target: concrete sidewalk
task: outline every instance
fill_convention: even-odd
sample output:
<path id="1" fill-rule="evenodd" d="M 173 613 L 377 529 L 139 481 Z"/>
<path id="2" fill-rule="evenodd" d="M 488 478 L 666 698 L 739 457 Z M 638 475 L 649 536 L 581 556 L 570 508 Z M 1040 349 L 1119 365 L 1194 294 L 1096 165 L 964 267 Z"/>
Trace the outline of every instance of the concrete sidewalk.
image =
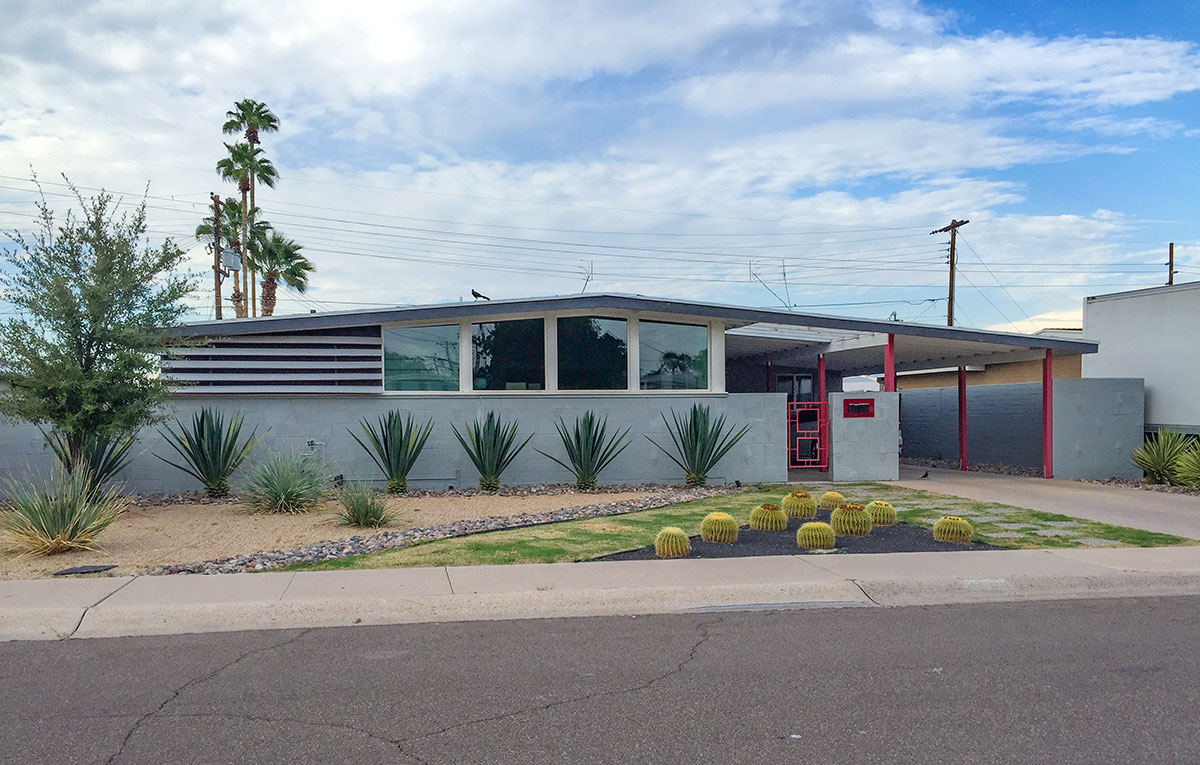
<path id="1" fill-rule="evenodd" d="M 74 580 L 0 581 L 0 640 L 51 639 L 380 624 L 687 612 L 705 610 L 908 605 L 1102 597 L 1200 594 L 1200 547 L 877 554 L 844 554 L 668 561 L 638 561 L 191 576 L 164 576 Z"/>
<path id="2" fill-rule="evenodd" d="M 1200 497 L 1075 481 L 929 468 L 929 479 L 918 478 L 927 468 L 902 464 L 899 485 L 908 488 L 1010 505 L 1200 540 Z"/>

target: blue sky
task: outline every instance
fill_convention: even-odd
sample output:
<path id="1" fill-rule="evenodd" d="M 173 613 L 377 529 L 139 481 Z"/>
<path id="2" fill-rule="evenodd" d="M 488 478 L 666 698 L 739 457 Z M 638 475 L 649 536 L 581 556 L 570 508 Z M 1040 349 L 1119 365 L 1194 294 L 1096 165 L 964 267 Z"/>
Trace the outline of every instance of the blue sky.
<path id="1" fill-rule="evenodd" d="M 780 0 L 703 4 L 675 1 L 582 3 L 445 1 L 424 3 L 130 4 L 16 2 L 8 10 L 11 44 L 0 55 L 6 95 L 0 114 L 0 227 L 26 227 L 32 207 L 31 166 L 51 185 L 64 173 L 79 185 L 136 195 L 149 181 L 153 237 L 174 236 L 191 248 L 195 269 L 205 268 L 204 247 L 190 236 L 211 191 L 227 194 L 211 168 L 222 153 L 220 121 L 233 102 L 248 95 L 268 102 L 284 123 L 264 144 L 283 174 L 278 189 L 261 194 L 260 205 L 276 228 L 302 243 L 318 268 L 308 295 L 283 294 L 281 312 L 460 299 L 473 287 L 498 298 L 601 290 L 778 306 L 784 303 L 830 312 L 934 322 L 945 320 L 945 239 L 927 232 L 964 217 L 959 323 L 1022 330 L 1076 323 L 1083 296 L 1162 283 L 1167 242 L 1176 241 L 1181 281 L 1200 278 L 1194 170 L 1200 163 L 1200 23 L 1195 7 L 1169 3 L 809 3 Z M 212 313 L 203 290 L 194 297 L 196 317 Z M 45 185 L 51 203 L 65 205 L 61 187 Z"/>

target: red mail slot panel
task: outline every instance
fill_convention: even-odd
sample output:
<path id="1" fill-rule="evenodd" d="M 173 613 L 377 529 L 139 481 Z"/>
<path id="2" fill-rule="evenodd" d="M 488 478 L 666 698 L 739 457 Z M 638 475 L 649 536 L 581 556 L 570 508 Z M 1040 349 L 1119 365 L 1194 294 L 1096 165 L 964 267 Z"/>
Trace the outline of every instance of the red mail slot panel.
<path id="1" fill-rule="evenodd" d="M 870 418 L 874 417 L 874 399 L 844 399 L 843 418 Z"/>

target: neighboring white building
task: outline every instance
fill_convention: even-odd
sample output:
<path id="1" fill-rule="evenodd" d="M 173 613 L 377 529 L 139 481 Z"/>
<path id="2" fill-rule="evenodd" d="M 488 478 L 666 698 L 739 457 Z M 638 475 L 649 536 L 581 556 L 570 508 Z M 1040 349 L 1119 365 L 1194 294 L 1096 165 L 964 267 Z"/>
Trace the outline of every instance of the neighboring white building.
<path id="1" fill-rule="evenodd" d="M 1195 334 L 1200 327 L 1200 281 L 1085 298 L 1083 310 L 1083 334 L 1087 340 L 1099 343 L 1099 353 L 1082 355 L 1083 378 L 1142 377 L 1145 381 L 1145 425 L 1147 430 L 1166 427 L 1200 434 L 1200 338 Z"/>

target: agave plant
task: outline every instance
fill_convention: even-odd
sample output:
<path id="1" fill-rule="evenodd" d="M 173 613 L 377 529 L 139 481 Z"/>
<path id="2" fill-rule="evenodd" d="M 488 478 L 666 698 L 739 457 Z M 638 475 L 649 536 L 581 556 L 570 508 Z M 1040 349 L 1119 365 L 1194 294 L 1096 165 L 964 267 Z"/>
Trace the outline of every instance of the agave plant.
<path id="1" fill-rule="evenodd" d="M 736 425 L 726 426 L 726 416 L 722 415 L 713 420 L 708 406 L 694 403 L 689 413 L 681 417 L 672 409 L 670 422 L 665 415 L 661 415 L 671 437 L 674 449 L 674 453 L 647 436 L 645 437 L 684 470 L 686 487 L 705 485 L 709 473 L 716 465 L 751 428 L 748 424 L 735 432 Z"/>
<path id="2" fill-rule="evenodd" d="M 321 499 L 329 488 L 332 478 L 330 470 L 319 458 L 311 454 L 284 453 L 273 456 L 253 468 L 247 477 L 245 503 L 253 512 L 268 513 L 301 513 L 312 509 Z"/>
<path id="3" fill-rule="evenodd" d="M 569 429 L 561 417 L 555 425 L 570 463 L 539 450 L 537 451 L 572 472 L 575 476 L 577 488 L 584 491 L 596 489 L 598 476 L 628 445 L 627 437 L 629 429 L 611 435 L 607 435 L 607 418 L 598 419 L 593 411 L 589 410 L 575 420 L 573 428 Z"/>
<path id="4" fill-rule="evenodd" d="M 406 493 L 408 475 L 425 445 L 433 428 L 432 419 L 422 426 L 416 425 L 411 415 L 403 416 L 399 411 L 393 410 L 380 418 L 377 427 L 364 418 L 361 422 L 363 437 L 349 430 L 351 436 L 369 455 L 384 474 L 386 481 L 386 490 L 390 493 Z"/>
<path id="5" fill-rule="evenodd" d="M 1192 448 L 1192 442 L 1189 436 L 1178 431 L 1160 428 L 1153 439 L 1148 440 L 1131 454 L 1133 462 L 1144 471 L 1147 483 L 1176 483 L 1176 465 L 1179 459 Z"/>
<path id="6" fill-rule="evenodd" d="M 93 487 L 90 472 L 80 470 L 72 474 L 59 468 L 49 479 L 33 477 L 7 483 L 8 509 L 0 510 L 0 526 L 11 546 L 31 555 L 55 554 L 75 549 L 91 549 L 96 536 L 109 526 L 124 509 L 124 502 L 114 490 L 101 491 Z"/>
<path id="7" fill-rule="evenodd" d="M 73 456 L 66 435 L 56 431 L 43 434 L 44 439 L 66 473 L 72 475 L 81 472 L 87 475 L 91 491 L 95 493 L 129 464 L 132 458 L 129 454 L 135 441 L 133 434 L 118 435 L 93 433 L 85 435 L 78 456 Z"/>
<path id="8" fill-rule="evenodd" d="M 162 434 L 168 443 L 183 459 L 182 465 L 155 454 L 159 459 L 191 475 L 201 481 L 208 496 L 223 496 L 229 492 L 229 480 L 234 471 L 242 464 L 257 441 L 256 430 L 239 443 L 243 418 L 240 414 L 233 416 L 226 425 L 224 415 L 206 407 L 193 414 L 190 429 L 177 419 L 178 433 L 169 424 Z"/>
<path id="9" fill-rule="evenodd" d="M 479 487 L 486 491 L 495 491 L 499 489 L 501 475 L 528 443 L 532 436 L 527 437 L 520 445 L 516 445 L 518 421 L 505 425 L 494 412 L 489 412 L 482 423 L 478 419 L 472 424 L 464 424 L 465 436 L 453 425 L 452 430 L 480 475 Z"/>

